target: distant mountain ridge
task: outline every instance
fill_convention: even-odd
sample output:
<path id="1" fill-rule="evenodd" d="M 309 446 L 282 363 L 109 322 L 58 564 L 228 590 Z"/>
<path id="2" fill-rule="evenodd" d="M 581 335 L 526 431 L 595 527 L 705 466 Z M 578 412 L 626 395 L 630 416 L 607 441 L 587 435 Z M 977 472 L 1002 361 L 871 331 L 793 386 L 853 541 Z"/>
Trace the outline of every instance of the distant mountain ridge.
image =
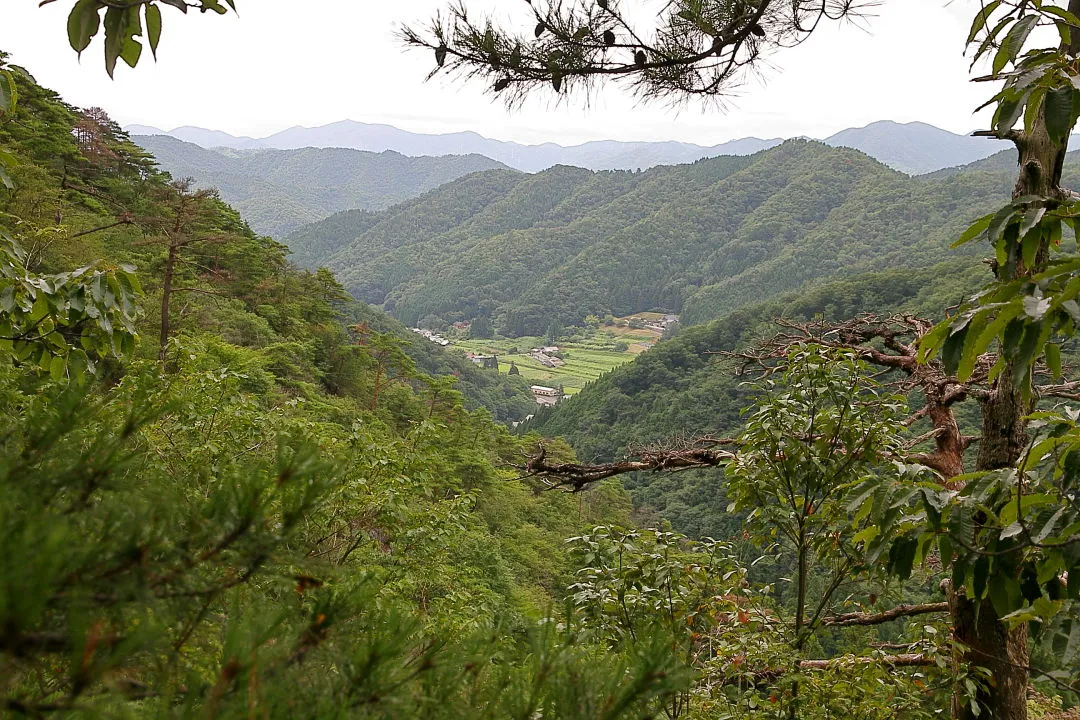
<path id="1" fill-rule="evenodd" d="M 216 187 L 225 201 L 237 208 L 256 232 L 280 237 L 305 224 L 321 220 L 339 211 L 356 209 L 379 210 L 411 198 L 466 175 L 483 170 L 509 169 L 503 164 L 480 155 L 425 157 L 408 157 L 392 151 L 377 153 L 346 149 L 303 148 L 294 150 L 207 148 L 166 135 L 132 136 L 135 142 L 154 155 L 160 166 L 177 178 L 193 177 L 199 187 Z"/>
<path id="2" fill-rule="evenodd" d="M 645 169 L 656 165 L 685 164 L 706 157 L 722 155 L 748 155 L 779 144 L 781 139 L 745 138 L 709 147 L 680 142 L 627 142 L 608 140 L 596 141 L 568 147 L 552 143 L 533 145 L 490 139 L 471 131 L 445 134 L 414 133 L 383 124 L 371 124 L 345 120 L 314 128 L 294 127 L 260 139 L 233 136 L 219 131 L 190 127 L 181 127 L 167 132 L 153 127 L 134 125 L 126 128 L 131 135 L 167 135 L 208 148 L 221 147 L 242 150 L 259 148 L 296 149 L 308 147 L 327 148 L 346 148 L 371 152 L 394 151 L 410 157 L 480 154 L 524 172 L 538 172 L 556 165 L 570 165 L 596 170 L 627 169 Z"/>
<path id="3" fill-rule="evenodd" d="M 314 128 L 294 127 L 263 138 L 239 137 L 219 131 L 187 126 L 167 131 L 135 124 L 126 128 L 131 135 L 168 135 L 206 148 L 223 147 L 238 150 L 258 149 L 343 148 L 373 152 L 394 151 L 410 157 L 479 154 L 524 172 L 538 172 L 560 164 L 595 170 L 644 169 L 660 165 L 684 164 L 722 155 L 750 155 L 782 143 L 782 139 L 743 138 L 711 146 L 672 141 L 648 142 L 601 140 L 570 146 L 547 143 L 532 145 L 490 139 L 472 131 L 443 134 L 414 133 L 388 125 L 345 120 Z M 920 122 L 903 123 L 879 121 L 860 128 L 849 128 L 822 140 L 827 145 L 857 149 L 903 173 L 921 174 L 978 161 L 1010 146 L 1007 142 L 960 135 Z"/>

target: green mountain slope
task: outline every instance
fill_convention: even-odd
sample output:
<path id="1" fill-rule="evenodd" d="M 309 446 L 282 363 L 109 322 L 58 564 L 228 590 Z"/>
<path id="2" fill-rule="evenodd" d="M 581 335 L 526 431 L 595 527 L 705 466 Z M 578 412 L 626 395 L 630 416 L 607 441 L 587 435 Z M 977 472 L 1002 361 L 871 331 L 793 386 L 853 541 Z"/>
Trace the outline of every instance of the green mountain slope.
<path id="1" fill-rule="evenodd" d="M 505 167 L 501 163 L 479 155 L 431 157 L 407 157 L 394 152 L 373 153 L 341 148 L 305 148 L 294 150 L 253 149 L 241 150 L 222 148 L 212 150 L 165 135 L 147 135 L 133 138 L 139 145 L 154 155 L 160 167 L 178 178 L 193 177 L 200 187 L 217 187 L 224 199 L 236 208 L 257 232 L 279 237 L 302 225 L 320 220 L 339 211 L 355 209 L 381 209 L 415 196 L 469 173 Z"/>
<path id="2" fill-rule="evenodd" d="M 346 213 L 298 230 L 286 239 L 307 266 L 327 265 L 356 297 L 381 306 L 409 325 L 425 317 L 447 322 L 490 316 L 501 333 L 512 336 L 543 334 L 552 324 L 577 325 L 587 316 L 661 310 L 683 313 L 683 325 L 695 324 L 825 278 L 899 267 L 924 267 L 951 257 L 948 245 L 973 218 L 993 208 L 1012 184 L 1009 170 L 970 169 L 933 178 L 912 178 L 888 168 L 857 151 L 799 139 L 749 157 L 719 157 L 684 166 L 660 167 L 641 173 L 588 171 L 560 167 L 530 176 L 502 172 L 484 173 L 459 180 L 381 213 Z"/>
<path id="3" fill-rule="evenodd" d="M 502 423 L 519 420 L 536 408 L 524 380 L 482 370 L 466 359 L 414 335 L 392 317 L 347 297 L 329 273 L 310 273 L 287 263 L 285 246 L 253 232 L 235 210 L 215 200 L 214 230 L 229 239 L 197 244 L 178 270 L 176 282 L 186 288 L 174 322 L 179 332 L 206 330 L 250 351 L 243 354 L 254 377 L 280 371 L 279 381 L 293 383 L 293 392 L 345 387 L 356 366 L 350 350 L 340 351 L 335 344 L 353 342 L 345 327 L 358 324 L 394 336 L 421 372 L 455 378 L 467 409 L 484 408 Z M 153 240 L 155 223 L 170 212 L 166 202 L 169 177 L 153 169 L 154 160 L 111 123 L 89 126 L 82 112 L 26 79 L 19 123 L 8 123 L 1 137 L 24 158 L 13 174 L 19 189 L 0 198 L 0 229 L 5 221 L 33 239 L 29 244 L 31 268 L 56 272 L 102 259 L 137 264 L 150 291 L 148 320 L 151 324 L 164 261 L 162 246 Z M 88 138 L 83 143 L 56 130 L 82 123 Z M 330 303 L 327 310 L 303 310 L 305 301 Z M 117 217 L 136 217 L 134 224 L 116 223 Z M 146 337 L 156 337 L 157 326 L 149 324 Z M 304 327 L 302 342 L 291 336 Z M 306 315 L 303 323 L 288 314 Z"/>
<path id="4" fill-rule="evenodd" d="M 619 687 L 643 661 L 625 663 L 605 645 L 532 632 L 550 607 L 557 607 L 576 571 L 567 539 L 598 523 L 627 523 L 626 494 L 614 483 L 582 497 L 532 491 L 510 466 L 527 448 L 485 410 L 470 411 L 459 392 L 510 394 L 491 406 L 508 405 L 517 387 L 429 344 L 409 348 L 404 328 L 383 314 L 349 300 L 331 274 L 292 266 L 284 246 L 252 231 L 237 212 L 215 197 L 176 184 L 103 113 L 74 109 L 18 70 L 19 106 L 0 122 L 0 147 L 12 156 L 13 189 L 0 185 L 0 321 L 5 328 L 0 356 L 0 543 L 5 561 L 0 574 L 0 663 L 5 711 L 105 718 L 194 715 L 322 718 L 356 715 L 403 718 L 469 718 L 477 707 L 491 708 L 491 718 L 515 715 L 517 696 L 560 697 L 579 689 Z M 69 372 L 74 357 L 97 360 L 97 374 Z M 184 242 L 168 286 L 169 239 Z M 612 718 L 650 715 L 645 698 L 630 707 Z M 172 321 L 161 348 L 157 340 L 162 316 Z M 161 312 L 167 285 L 177 300 Z M 555 659 L 534 671 L 536 654 Z M 596 677 L 612 658 L 609 680 Z"/>

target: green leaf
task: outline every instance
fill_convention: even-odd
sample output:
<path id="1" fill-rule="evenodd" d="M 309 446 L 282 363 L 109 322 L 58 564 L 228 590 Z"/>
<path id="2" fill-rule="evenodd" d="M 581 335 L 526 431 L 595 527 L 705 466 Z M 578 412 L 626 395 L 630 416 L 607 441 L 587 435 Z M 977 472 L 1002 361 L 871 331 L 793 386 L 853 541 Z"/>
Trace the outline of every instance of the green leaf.
<path id="1" fill-rule="evenodd" d="M 953 243 L 950 247 L 955 248 L 973 240 L 986 232 L 991 222 L 996 215 L 992 213 L 982 217 L 977 220 L 964 231 L 958 240 Z"/>
<path id="2" fill-rule="evenodd" d="M 1011 15 L 1006 15 L 987 33 L 987 37 L 983 39 L 973 56 L 971 68 L 991 49 L 994 47 L 998 36 L 1013 20 Z"/>
<path id="3" fill-rule="evenodd" d="M 988 583 L 988 593 L 994 609 L 999 616 L 1006 616 L 1024 603 L 1020 587 L 1015 579 L 999 572 Z"/>
<path id="4" fill-rule="evenodd" d="M 1018 522 L 1015 522 L 1002 529 L 999 535 L 999 539 L 1005 540 L 1016 536 L 1022 533 L 1024 528 L 1022 524 Z"/>
<path id="5" fill-rule="evenodd" d="M 147 37 L 153 57 L 156 61 L 156 51 L 159 43 L 161 31 L 161 15 L 160 8 L 155 4 L 151 3 L 146 5 L 145 10 L 145 17 Z"/>
<path id="6" fill-rule="evenodd" d="M 1047 91 L 1045 87 L 1040 86 L 1033 89 L 1027 101 L 1024 113 L 1024 127 L 1026 131 L 1031 132 L 1037 121 L 1043 105 Z"/>
<path id="7" fill-rule="evenodd" d="M 1042 12 L 1057 17 L 1062 20 L 1064 24 L 1072 26 L 1074 28 L 1080 28 L 1080 20 L 1074 14 L 1063 8 L 1057 7 L 1051 4 L 1044 3 L 1041 9 Z"/>
<path id="8" fill-rule="evenodd" d="M 967 44 L 971 44 L 979 33 L 985 28 L 990 17 L 1000 4 L 1002 0 L 994 0 L 984 5 L 976 14 L 969 32 L 967 40 Z"/>
<path id="9" fill-rule="evenodd" d="M 35 301 L 30 311 L 27 316 L 27 320 L 31 323 L 36 323 L 47 315 L 49 311 L 48 302 L 44 294 L 40 294 Z"/>
<path id="10" fill-rule="evenodd" d="M 889 566 L 890 572 L 894 574 L 902 580 L 909 578 L 913 569 L 915 557 L 918 547 L 918 543 L 914 540 L 903 539 L 895 542 L 890 550 L 889 557 Z"/>
<path id="11" fill-rule="evenodd" d="M 985 556 L 980 556 L 976 560 L 971 569 L 971 587 L 976 600 L 982 599 L 985 595 L 989 570 L 990 559 Z"/>
<path id="12" fill-rule="evenodd" d="M 133 68 L 137 65 L 138 61 L 141 56 L 142 44 L 137 41 L 128 38 L 124 43 L 120 56 L 128 66 Z"/>
<path id="13" fill-rule="evenodd" d="M 1021 249 L 1021 258 L 1025 268 L 1032 268 L 1042 243 L 1042 232 L 1037 228 L 1022 236 Z M 1025 223 L 1027 218 L 1025 215 Z"/>
<path id="14" fill-rule="evenodd" d="M 932 355 L 936 354 L 942 342 L 946 338 L 950 328 L 948 321 L 944 321 L 936 325 L 936 326 L 920 340 L 919 345 L 918 359 L 920 363 L 926 362 Z"/>
<path id="15" fill-rule="evenodd" d="M 868 542 L 877 537 L 880 533 L 880 529 L 876 525 L 871 525 L 858 532 L 852 539 L 852 543 Z"/>
<path id="16" fill-rule="evenodd" d="M 966 328 L 966 337 L 956 370 L 957 378 L 969 378 L 981 352 L 979 345 L 982 338 L 982 331 L 988 323 L 990 315 L 984 311 L 974 316 Z"/>
<path id="17" fill-rule="evenodd" d="M 127 17 L 128 25 L 124 32 L 124 36 L 120 56 L 129 66 L 133 68 L 137 65 L 138 61 L 141 56 L 142 44 L 134 39 L 134 36 L 142 36 L 142 28 L 141 19 L 138 6 L 127 11 Z"/>
<path id="18" fill-rule="evenodd" d="M 1044 113 L 1047 131 L 1052 141 L 1056 144 L 1061 144 L 1066 141 L 1073 124 L 1074 114 L 1074 99 L 1076 92 L 1070 84 L 1055 88 L 1047 92 L 1044 105 L 1045 109 Z"/>
<path id="19" fill-rule="evenodd" d="M 0 115 L 11 112 L 17 103 L 18 91 L 11 72 L 0 70 Z"/>
<path id="20" fill-rule="evenodd" d="M 962 328 L 951 333 L 945 340 L 942 350 L 942 357 L 945 367 L 946 373 L 952 375 L 956 373 L 960 363 L 968 330 L 968 326 L 966 323 Z M 966 380 L 962 376 L 959 380 Z"/>
<path id="21" fill-rule="evenodd" d="M 57 356 L 52 358 L 49 369 L 49 373 L 53 380 L 57 381 L 61 380 L 64 376 L 67 364 L 65 358 L 61 356 Z"/>
<path id="22" fill-rule="evenodd" d="M 1009 221 L 1017 211 L 1012 204 L 1002 208 L 994 214 L 988 227 L 987 234 L 989 242 L 995 243 Z"/>
<path id="23" fill-rule="evenodd" d="M 1007 93 L 1000 101 L 993 119 L 994 129 L 998 136 L 1004 137 L 1014 126 L 1023 113 L 1026 102 L 1031 93 L 1029 91 L 1022 93 Z"/>
<path id="24" fill-rule="evenodd" d="M 1062 374 L 1061 347 L 1056 343 L 1049 343 L 1044 347 L 1045 361 L 1047 366 L 1055 380 L 1061 379 Z"/>
<path id="25" fill-rule="evenodd" d="M 122 52 L 125 38 L 124 34 L 128 26 L 125 9 L 110 6 L 106 11 L 104 20 L 105 40 L 104 49 L 106 70 L 111 79 L 114 75 L 116 62 Z"/>
<path id="26" fill-rule="evenodd" d="M 1052 533 L 1054 529 L 1065 514 L 1067 507 L 1062 506 L 1049 518 L 1040 530 L 1036 532 L 1033 539 L 1036 543 L 1041 543 Z"/>
<path id="27" fill-rule="evenodd" d="M 1039 15 L 1031 14 L 1017 20 L 1009 30 L 994 57 L 992 68 L 995 75 L 1002 71 L 1007 64 L 1013 62 L 1022 49 L 1027 38 L 1039 19 Z"/>
<path id="28" fill-rule="evenodd" d="M 100 26 L 100 11 L 103 6 L 99 0 L 78 0 L 69 14 L 67 24 L 68 39 L 71 46 L 79 55 L 88 47 L 93 37 L 98 33 Z"/>
<path id="29" fill-rule="evenodd" d="M 1027 210 L 1021 223 L 1020 230 L 1020 235 L 1025 236 L 1041 221 L 1046 211 L 1045 207 L 1040 206 L 1038 207 L 1033 207 Z"/>

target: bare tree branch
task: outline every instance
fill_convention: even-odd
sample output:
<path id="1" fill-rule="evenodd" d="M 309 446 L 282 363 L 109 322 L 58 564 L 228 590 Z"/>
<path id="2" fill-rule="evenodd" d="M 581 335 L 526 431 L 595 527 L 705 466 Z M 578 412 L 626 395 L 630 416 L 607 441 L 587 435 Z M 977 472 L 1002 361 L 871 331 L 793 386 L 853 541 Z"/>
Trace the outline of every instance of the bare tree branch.
<path id="1" fill-rule="evenodd" d="M 910 605 L 906 604 L 897 606 L 889 610 L 874 614 L 857 612 L 843 614 L 823 619 L 822 624 L 828 626 L 836 627 L 857 626 L 866 626 L 886 623 L 900 618 L 935 613 L 949 613 L 949 603 L 943 602 Z"/>
<path id="2" fill-rule="evenodd" d="M 726 442 L 712 438 L 704 438 L 699 446 L 681 449 L 642 451 L 636 460 L 626 460 L 604 464 L 548 463 L 546 448 L 540 443 L 537 453 L 519 468 L 529 477 L 539 478 L 547 488 L 568 488 L 573 492 L 580 492 L 591 484 L 610 477 L 640 471 L 671 471 L 721 466 L 736 457 L 732 452 L 716 449 L 715 446 Z"/>

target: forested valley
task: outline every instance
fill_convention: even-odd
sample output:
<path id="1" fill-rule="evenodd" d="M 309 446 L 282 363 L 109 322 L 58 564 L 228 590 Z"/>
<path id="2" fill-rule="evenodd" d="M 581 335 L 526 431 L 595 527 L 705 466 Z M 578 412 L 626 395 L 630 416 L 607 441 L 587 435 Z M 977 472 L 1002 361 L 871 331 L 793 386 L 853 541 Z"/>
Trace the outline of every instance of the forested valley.
<path id="1" fill-rule="evenodd" d="M 1080 717 L 1080 196 L 1069 141 L 1080 114 L 1080 0 L 973 3 L 968 51 L 999 87 L 986 140 L 1016 146 L 970 164 L 909 176 L 855 149 L 795 138 L 749 155 L 724 155 L 635 171 L 558 166 L 526 173 L 480 155 L 417 157 L 340 148 L 206 149 L 163 135 L 132 137 L 100 107 L 76 108 L 0 48 L 0 675 L 0 715 L 36 718 L 178 718 L 854 719 L 1059 720 Z M 400 25 L 397 36 L 443 72 L 490 85 L 511 107 L 532 92 L 572 97 L 611 77 L 630 79 L 645 98 L 721 95 L 772 49 L 781 53 L 857 9 L 846 0 L 677 0 L 660 10 L 650 35 L 616 1 L 532 2 L 517 29 L 451 4 L 428 26 Z M 102 45 L 109 77 L 120 60 L 138 73 L 170 36 L 238 13 L 231 0 L 65 0 L 71 49 Z M 534 383 L 600 356 L 621 356 L 573 392 Z M 878 136 L 882 154 L 923 164 L 964 148 L 896 148 Z M 540 370 L 499 361 L 502 352 L 543 363 Z M 168 22 L 191 9 L 206 16 L 184 28 Z"/>
<path id="2" fill-rule="evenodd" d="M 295 231 L 286 238 L 302 265 L 330 267 L 354 296 L 376 304 L 410 325 L 430 315 L 451 322 L 486 316 L 508 337 L 543 334 L 552 322 L 579 326 L 587 315 L 625 315 L 653 309 L 682 314 L 683 324 L 698 324 L 746 304 L 758 302 L 824 278 L 895 267 L 930 265 L 958 254 L 947 246 L 971 221 L 992 209 L 1015 180 L 1007 160 L 999 171 L 992 161 L 929 177 L 908 177 L 852 150 L 797 139 L 749 157 L 726 156 L 641 172 L 592 172 L 562 166 L 533 175 L 501 171 L 474 174 L 381 213 L 349 211 Z"/>

